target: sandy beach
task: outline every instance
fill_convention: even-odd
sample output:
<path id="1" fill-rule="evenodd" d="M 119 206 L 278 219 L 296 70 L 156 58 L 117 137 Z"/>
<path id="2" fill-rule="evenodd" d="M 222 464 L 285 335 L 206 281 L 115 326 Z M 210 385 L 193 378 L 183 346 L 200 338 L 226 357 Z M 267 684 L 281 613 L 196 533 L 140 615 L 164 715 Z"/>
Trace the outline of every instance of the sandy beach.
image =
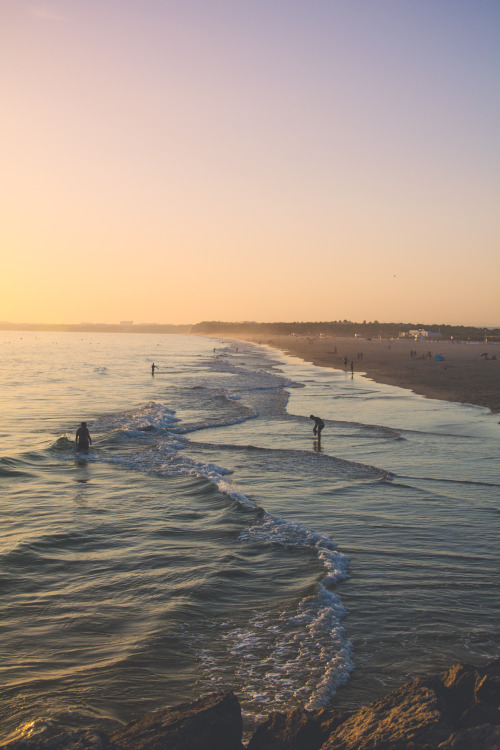
<path id="1" fill-rule="evenodd" d="M 500 412 L 500 343 L 457 343 L 433 340 L 420 342 L 402 339 L 386 340 L 373 340 L 358 338 L 326 337 L 309 338 L 296 336 L 256 335 L 239 334 L 232 337 L 267 345 L 278 349 L 319 366 L 344 369 L 344 356 L 348 359 L 347 370 L 354 362 L 354 374 L 363 373 L 378 382 L 410 389 L 416 393 L 431 398 L 476 405 L 488 408 L 495 412 Z M 445 360 L 436 360 L 435 355 L 442 355 Z M 480 356 L 484 352 L 488 352 L 488 359 Z M 417 355 L 411 356 L 412 350 Z M 426 355 L 431 352 L 431 359 Z"/>

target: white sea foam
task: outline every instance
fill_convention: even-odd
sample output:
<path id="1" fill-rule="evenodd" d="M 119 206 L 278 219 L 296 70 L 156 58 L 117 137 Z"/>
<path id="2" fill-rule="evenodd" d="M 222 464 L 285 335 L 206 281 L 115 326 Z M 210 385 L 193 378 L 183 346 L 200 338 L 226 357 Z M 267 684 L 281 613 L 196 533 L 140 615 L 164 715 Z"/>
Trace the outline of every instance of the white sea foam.
<path id="1" fill-rule="evenodd" d="M 229 622 L 218 623 L 218 649 L 225 648 L 230 656 L 231 669 L 237 677 L 239 693 L 245 712 L 255 715 L 259 710 L 255 704 L 260 704 L 263 711 L 270 705 L 295 705 L 298 701 L 310 709 L 326 705 L 341 684 L 346 682 L 353 667 L 352 650 L 341 622 L 346 612 L 338 595 L 331 590 L 333 584 L 347 577 L 348 558 L 335 550 L 333 541 L 328 537 L 313 531 L 298 523 L 292 523 L 265 513 L 261 520 L 241 535 L 242 541 L 257 541 L 268 544 L 299 548 L 315 554 L 324 567 L 325 575 L 315 595 L 305 597 L 293 609 L 286 607 L 278 611 L 258 611 L 250 615 L 245 626 L 236 628 Z M 215 670 L 215 664 L 221 664 L 220 653 L 217 659 L 211 649 L 199 649 L 198 656 L 207 669 L 207 684 L 217 687 L 228 679 L 223 666 Z"/>
<path id="2" fill-rule="evenodd" d="M 245 712 L 254 715 L 261 711 L 265 714 L 271 705 L 291 706 L 300 703 L 309 709 L 326 705 L 341 684 L 346 682 L 353 667 L 351 646 L 346 637 L 341 621 L 345 611 L 336 595 L 320 584 L 317 596 L 304 598 L 296 608 L 283 608 L 278 611 L 256 612 L 250 615 L 245 626 L 236 628 L 229 622 L 220 623 L 216 630 L 217 655 L 210 649 L 199 649 L 198 655 L 206 670 L 205 682 L 212 687 L 219 687 L 230 681 L 237 682 L 239 695 Z M 229 659 L 221 656 L 220 649 L 227 651 Z M 226 673 L 225 663 L 230 663 L 230 674 Z"/>
<path id="3" fill-rule="evenodd" d="M 89 428 L 98 431 L 106 432 L 112 430 L 121 430 L 125 431 L 138 430 L 142 431 L 149 428 L 159 429 L 169 429 L 180 420 L 174 416 L 176 412 L 163 404 L 151 401 L 143 405 L 127 411 L 117 414 L 105 415 L 89 423 Z"/>
<path id="4" fill-rule="evenodd" d="M 299 547 L 313 549 L 328 575 L 324 582 L 333 584 L 347 577 L 348 558 L 336 550 L 334 543 L 329 537 L 314 531 L 299 523 L 294 523 L 266 513 L 260 521 L 242 534 L 241 538 L 259 540 L 288 547 Z"/>

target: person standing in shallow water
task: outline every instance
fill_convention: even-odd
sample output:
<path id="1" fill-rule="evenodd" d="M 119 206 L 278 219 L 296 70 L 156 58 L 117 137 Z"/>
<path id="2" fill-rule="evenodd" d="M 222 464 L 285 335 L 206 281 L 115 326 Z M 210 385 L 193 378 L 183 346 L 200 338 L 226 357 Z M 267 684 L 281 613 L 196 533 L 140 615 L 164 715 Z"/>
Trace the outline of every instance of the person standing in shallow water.
<path id="1" fill-rule="evenodd" d="M 81 422 L 81 425 L 78 429 L 76 433 L 76 445 L 77 449 L 82 450 L 88 450 L 89 446 L 91 445 L 92 441 L 86 422 Z"/>
<path id="2" fill-rule="evenodd" d="M 324 421 L 320 418 L 313 415 L 310 415 L 310 419 L 313 419 L 315 423 L 313 430 L 313 434 L 318 436 L 318 440 L 320 440 L 321 436 L 321 432 L 325 425 Z"/>
<path id="3" fill-rule="evenodd" d="M 155 373 L 155 369 L 159 369 L 158 366 L 155 365 L 155 363 L 153 363 L 151 368 L 152 374 L 153 377 Z"/>

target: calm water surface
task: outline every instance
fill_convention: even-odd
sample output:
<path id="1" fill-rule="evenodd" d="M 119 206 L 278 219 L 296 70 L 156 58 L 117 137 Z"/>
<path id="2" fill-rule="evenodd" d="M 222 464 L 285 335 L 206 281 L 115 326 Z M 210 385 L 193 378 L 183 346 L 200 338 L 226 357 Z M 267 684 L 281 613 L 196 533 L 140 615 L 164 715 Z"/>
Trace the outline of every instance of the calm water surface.
<path id="1" fill-rule="evenodd" d="M 422 673 L 441 670 L 462 659 L 476 664 L 498 655 L 498 548 L 500 427 L 498 417 L 481 408 L 425 399 L 405 390 L 376 384 L 360 376 L 316 367 L 252 344 L 182 336 L 0 332 L 2 407 L 0 469 L 2 531 L 1 558 L 2 739 L 91 724 L 107 727 L 158 707 L 230 686 L 239 695 L 248 725 L 275 707 L 338 705 L 351 709 Z M 87 420 L 94 442 L 89 453 L 76 453 L 73 436 L 81 420 Z M 310 413 L 321 415 L 326 423 L 320 448 L 313 440 Z M 151 377 L 153 360 L 160 369 Z"/>

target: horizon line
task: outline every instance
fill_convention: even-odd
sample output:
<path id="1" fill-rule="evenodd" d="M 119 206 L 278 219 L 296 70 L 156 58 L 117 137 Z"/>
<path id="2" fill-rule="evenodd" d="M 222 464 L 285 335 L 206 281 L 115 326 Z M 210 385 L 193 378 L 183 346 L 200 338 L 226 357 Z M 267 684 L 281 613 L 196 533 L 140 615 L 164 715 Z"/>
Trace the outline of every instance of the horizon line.
<path id="1" fill-rule="evenodd" d="M 192 328 L 203 325 L 245 326 L 294 325 L 300 326 L 309 325 L 346 325 L 363 327 L 372 326 L 398 326 L 405 327 L 412 326 L 416 328 L 434 327 L 461 328 L 471 328 L 481 330 L 500 330 L 500 325 L 482 325 L 462 323 L 448 323 L 444 322 L 434 323 L 391 321 L 354 321 L 343 319 L 345 320 L 316 320 L 288 321 L 284 320 L 274 321 L 257 321 L 203 320 L 196 323 L 135 323 L 127 321 L 115 323 L 95 322 L 86 321 L 77 323 L 42 323 L 6 321 L 0 321 L 0 329 L 6 329 L 11 326 L 21 330 L 24 325 L 30 328 L 93 328 L 97 327 L 118 328 L 159 328 L 163 327 L 178 328 Z"/>

